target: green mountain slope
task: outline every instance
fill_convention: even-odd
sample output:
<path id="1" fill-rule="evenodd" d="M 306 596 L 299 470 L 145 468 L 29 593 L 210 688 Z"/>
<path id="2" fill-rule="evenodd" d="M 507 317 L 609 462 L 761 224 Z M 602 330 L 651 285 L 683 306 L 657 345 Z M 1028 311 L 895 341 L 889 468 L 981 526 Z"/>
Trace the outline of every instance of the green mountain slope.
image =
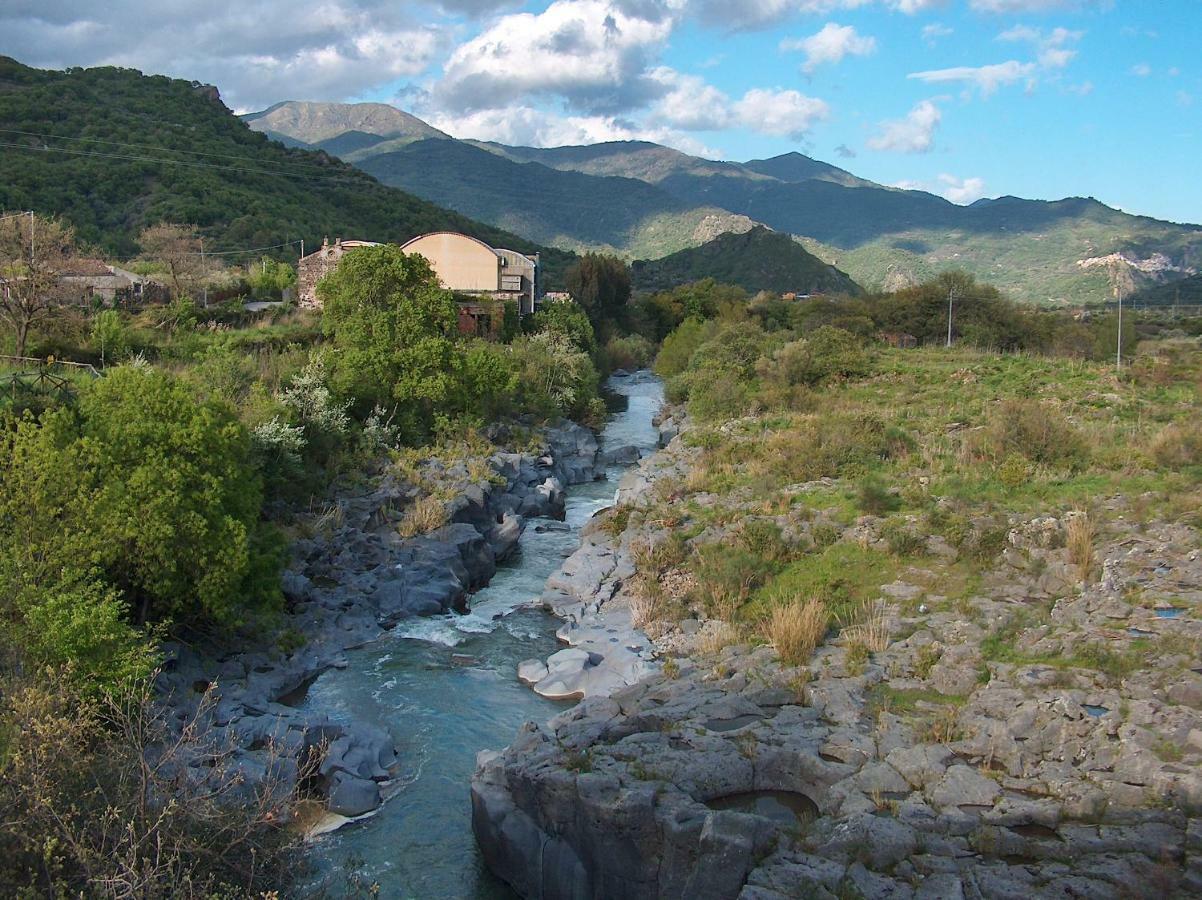
<path id="1" fill-rule="evenodd" d="M 1202 307 L 1202 273 L 1151 287 L 1132 295 L 1130 299 L 1134 305 L 1195 307 Z"/>
<path id="2" fill-rule="evenodd" d="M 761 226 L 743 234 L 724 234 L 700 247 L 683 250 L 659 260 L 637 261 L 631 266 L 634 287 L 642 292 L 669 289 L 677 285 L 706 278 L 741 286 L 750 291 L 813 293 L 861 293 L 860 288 L 847 274 L 815 257 L 789 236 L 773 232 Z"/>
<path id="3" fill-rule="evenodd" d="M 550 283 L 554 283 L 571 257 L 382 184 L 370 176 L 321 152 L 286 148 L 251 129 L 221 103 L 215 88 L 116 68 L 41 72 L 0 56 L 0 209 L 29 209 L 65 217 L 75 225 L 81 239 L 115 256 L 137 253 L 136 235 L 149 223 L 171 221 L 198 225 L 214 252 L 273 246 L 303 238 L 313 248 L 324 236 L 399 241 L 433 230 L 461 230 L 497 246 L 543 252 Z M 280 255 L 295 254 L 296 247 L 288 247 Z"/>
<path id="4" fill-rule="evenodd" d="M 520 163 L 464 142 L 443 140 L 416 141 L 394 152 L 368 156 L 357 165 L 383 182 L 418 194 L 434 202 L 546 244 L 574 249 L 604 249 L 619 252 L 635 246 L 648 255 L 662 255 L 698 243 L 693 234 L 707 216 L 723 216 L 722 210 L 692 206 L 645 182 L 628 178 L 593 176 L 550 168 L 535 162 Z"/>

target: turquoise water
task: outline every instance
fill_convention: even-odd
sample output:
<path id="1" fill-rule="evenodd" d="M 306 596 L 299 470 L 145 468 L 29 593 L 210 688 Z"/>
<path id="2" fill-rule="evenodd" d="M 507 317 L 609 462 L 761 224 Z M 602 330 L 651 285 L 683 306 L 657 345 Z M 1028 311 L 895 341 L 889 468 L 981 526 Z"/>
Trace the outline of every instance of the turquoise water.
<path id="1" fill-rule="evenodd" d="M 408 621 L 384 638 L 350 654 L 348 668 L 323 674 L 310 688 L 303 706 L 327 713 L 334 719 L 367 721 L 389 730 L 397 745 L 402 767 L 394 794 L 376 814 L 313 841 L 307 857 L 314 870 L 300 895 L 324 891 L 337 896 L 345 893 L 349 871 L 368 884 L 379 883 L 382 898 L 446 898 L 508 898 L 514 895 L 484 868 L 471 831 L 469 784 L 478 750 L 505 747 L 525 720 L 544 721 L 570 705 L 544 700 L 516 680 L 516 665 L 524 659 L 547 656 L 560 647 L 553 634 L 561 622 L 542 612 L 521 607 L 540 594 L 546 580 L 578 545 L 579 528 L 600 510 L 612 504 L 621 470 L 611 470 L 609 480 L 569 488 L 566 525 L 531 519 L 523 536 L 520 553 L 499 570 L 489 586 L 472 597 L 471 614 Z M 633 444 L 652 451 L 657 435 L 650 423 L 662 400 L 661 384 L 645 375 L 610 380 L 616 407 L 602 436 L 603 448 Z"/>

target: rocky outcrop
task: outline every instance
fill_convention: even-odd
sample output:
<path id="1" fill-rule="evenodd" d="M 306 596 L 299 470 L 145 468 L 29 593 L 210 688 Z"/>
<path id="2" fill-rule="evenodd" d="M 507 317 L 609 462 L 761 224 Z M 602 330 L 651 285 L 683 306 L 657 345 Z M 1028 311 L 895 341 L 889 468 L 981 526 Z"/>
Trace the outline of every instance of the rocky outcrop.
<path id="1" fill-rule="evenodd" d="M 1202 618 L 1202 553 L 1192 524 L 1126 525 L 1129 498 L 1102 502 L 1112 526 L 1098 548 L 1101 577 L 1084 584 L 1065 547 L 1071 514 L 968 523 L 997 533 L 1002 547 L 968 595 L 952 599 L 939 593 L 941 563 L 956 552 L 939 536 L 930 537 L 925 558 L 882 587 L 875 608 L 887 639 L 868 653 L 842 638 L 820 647 L 806 667 L 784 667 L 769 648 L 740 645 L 706 649 L 699 640 L 712 624 L 690 617 L 661 633 L 643 660 L 651 670 L 636 682 L 595 684 L 593 672 L 604 663 L 605 625 L 630 608 L 634 541 L 652 536 L 655 524 L 591 526 L 581 548 L 547 586 L 543 602 L 568 620 L 561 634 L 589 637 L 548 661 L 523 664 L 522 679 L 558 696 L 584 696 L 583 702 L 542 726 L 528 723 L 503 753 L 482 753 L 472 785 L 473 827 L 488 866 L 526 898 L 937 898 L 1202 896 Z M 688 470 L 689 450 L 678 440 L 622 478 L 618 503 L 636 510 L 662 501 Z M 812 541 L 815 528 L 862 547 L 885 547 L 880 520 L 865 516 L 846 527 L 825 515 L 793 521 L 787 512 L 774 518 L 786 541 Z M 695 538 L 694 553 L 726 535 L 712 523 Z M 656 649 L 679 653 L 665 670 L 652 659 Z M 784 488 L 788 494 L 830 489 L 825 482 Z"/>
<path id="2" fill-rule="evenodd" d="M 486 461 L 490 479 L 471 483 L 467 464 L 428 464 L 430 479 L 455 490 L 446 507 L 448 525 L 424 535 L 403 539 L 396 528 L 420 491 L 388 474 L 377 477 L 368 490 L 342 494 L 307 536 L 294 542 L 282 586 L 288 604 L 287 646 L 264 648 L 258 645 L 213 647 L 169 644 L 157 687 L 169 724 L 198 727 L 206 733 L 205 749 L 219 749 L 247 793 L 270 782 L 274 789 L 290 793 L 303 778 L 324 792 L 329 811 L 353 818 L 377 807 L 398 760 L 390 738 L 384 731 L 359 724 L 345 725 L 296 706 L 310 683 L 325 670 L 345 665 L 344 652 L 373 640 L 404 619 L 466 609 L 470 594 L 489 582 L 498 564 L 516 549 L 527 517 L 563 518 L 566 485 L 595 479 L 599 471 L 597 439 L 590 430 L 569 422 L 545 430 L 542 453 L 497 453 Z M 194 764 L 206 765 L 203 753 Z"/>
<path id="3" fill-rule="evenodd" d="M 1033 779 L 1016 779 L 956 747 L 922 743 L 894 716 L 886 716 L 883 732 L 863 708 L 864 691 L 885 677 L 880 669 L 860 677 L 860 691 L 811 691 L 803 673 L 778 667 L 770 651 L 739 647 L 704 667 L 685 661 L 676 680 L 658 675 L 606 697 L 587 700 L 543 726 L 527 725 L 503 754 L 483 754 L 472 786 L 473 824 L 488 866 L 525 897 L 736 898 L 763 900 L 800 897 L 1128 897 L 1132 885 L 1165 885 L 1167 896 L 1190 896 L 1202 888 L 1202 821 L 1180 808 L 1133 803 L 1121 794 L 1089 793 L 1071 766 Z M 775 796 L 776 792 L 805 796 L 817 809 L 815 820 L 781 818 L 727 808 L 724 798 Z M 835 647 L 815 659 L 814 673 L 837 664 Z"/>

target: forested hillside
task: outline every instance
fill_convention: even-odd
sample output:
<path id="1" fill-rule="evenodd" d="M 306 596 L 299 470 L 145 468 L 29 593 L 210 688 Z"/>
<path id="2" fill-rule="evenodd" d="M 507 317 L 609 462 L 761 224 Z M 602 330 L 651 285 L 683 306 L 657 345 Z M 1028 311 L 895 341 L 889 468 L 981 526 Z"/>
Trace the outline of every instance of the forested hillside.
<path id="1" fill-rule="evenodd" d="M 360 152 L 359 166 L 382 182 L 418 193 L 435 202 L 547 244 L 570 249 L 600 249 L 620 252 L 636 246 L 648 256 L 660 256 L 699 242 L 693 235 L 708 215 L 734 219 L 722 210 L 688 204 L 641 180 L 624 177 L 599 177 L 551 168 L 536 162 L 521 163 L 465 142 L 441 139 L 417 140 L 390 152 L 374 154 L 374 147 Z"/>
<path id="2" fill-rule="evenodd" d="M 681 251 L 659 260 L 636 261 L 631 268 L 634 286 L 641 291 L 667 290 L 681 284 L 708 278 L 742 287 L 748 291 L 795 292 L 800 294 L 821 293 L 861 293 L 860 288 L 847 274 L 813 256 L 788 235 L 778 234 L 760 226 L 744 234 L 723 234 L 701 247 Z"/>
<path id="3" fill-rule="evenodd" d="M 495 246 L 542 253 L 552 283 L 571 258 L 386 185 L 323 152 L 286 148 L 249 128 L 222 103 L 214 87 L 117 68 L 75 69 L 62 72 L 31 69 L 9 58 L 0 60 L 0 207 L 67 217 L 82 240 L 118 257 L 137 253 L 136 235 L 146 226 L 164 220 L 198 225 L 214 251 L 273 246 L 304 239 L 312 248 L 326 236 L 401 242 L 426 231 L 448 229 L 472 234 Z"/>

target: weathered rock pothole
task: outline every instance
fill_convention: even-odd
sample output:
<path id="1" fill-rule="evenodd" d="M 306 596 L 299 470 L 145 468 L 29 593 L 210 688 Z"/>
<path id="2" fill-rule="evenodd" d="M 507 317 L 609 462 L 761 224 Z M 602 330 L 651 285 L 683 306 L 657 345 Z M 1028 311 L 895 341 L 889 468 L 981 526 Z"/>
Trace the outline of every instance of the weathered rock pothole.
<path id="1" fill-rule="evenodd" d="M 733 811 L 763 817 L 786 829 L 803 829 L 822 815 L 816 802 L 801 792 L 774 790 L 763 790 L 737 793 L 709 800 L 704 805 L 715 811 Z"/>

